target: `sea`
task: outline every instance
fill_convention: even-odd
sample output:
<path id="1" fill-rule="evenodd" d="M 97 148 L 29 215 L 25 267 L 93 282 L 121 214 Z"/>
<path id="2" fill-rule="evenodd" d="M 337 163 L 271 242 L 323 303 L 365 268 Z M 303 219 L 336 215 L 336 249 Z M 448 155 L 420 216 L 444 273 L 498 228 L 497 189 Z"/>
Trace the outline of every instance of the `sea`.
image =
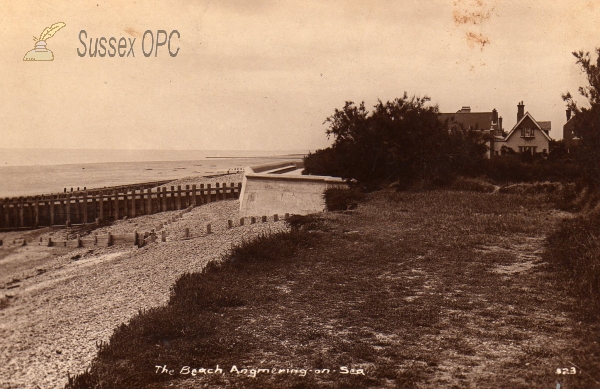
<path id="1" fill-rule="evenodd" d="M 192 176 L 204 176 L 223 173 L 231 169 L 290 159 L 300 159 L 308 152 L 305 150 L 258 151 L 209 150 L 93 150 L 71 149 L 66 150 L 52 149 L 0 149 L 0 198 L 60 193 L 67 189 L 88 189 L 180 178 Z"/>

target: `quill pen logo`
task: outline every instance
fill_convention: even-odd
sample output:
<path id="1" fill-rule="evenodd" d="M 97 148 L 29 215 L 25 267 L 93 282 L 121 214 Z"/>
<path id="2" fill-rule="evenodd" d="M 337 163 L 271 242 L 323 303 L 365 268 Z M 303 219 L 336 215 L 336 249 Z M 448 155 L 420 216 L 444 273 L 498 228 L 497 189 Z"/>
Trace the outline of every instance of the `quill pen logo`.
<path id="1" fill-rule="evenodd" d="M 23 59 L 25 61 L 53 61 L 54 57 L 52 51 L 46 48 L 46 41 L 52 37 L 55 33 L 67 25 L 62 22 L 58 22 L 49 27 L 45 28 L 41 34 L 39 38 L 34 36 L 35 48 L 26 53 Z"/>

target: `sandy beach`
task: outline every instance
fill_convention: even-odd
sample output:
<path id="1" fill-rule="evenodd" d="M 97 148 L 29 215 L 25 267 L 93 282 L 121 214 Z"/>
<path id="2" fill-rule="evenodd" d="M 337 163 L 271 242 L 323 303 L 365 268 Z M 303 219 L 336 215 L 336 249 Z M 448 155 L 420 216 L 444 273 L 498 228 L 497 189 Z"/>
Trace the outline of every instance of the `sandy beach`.
<path id="1" fill-rule="evenodd" d="M 217 260 L 234 245 L 258 235 L 287 229 L 283 221 L 274 222 L 271 216 L 268 222 L 239 226 L 239 200 L 226 200 L 199 206 L 182 215 L 179 210 L 123 220 L 94 231 L 100 234 L 139 231 L 164 223 L 174 216 L 181 215 L 177 221 L 166 226 L 167 242 L 153 243 L 144 247 L 118 245 L 107 247 L 69 249 L 28 245 L 16 248 L 0 248 L 0 297 L 5 304 L 0 311 L 0 358 L 7 362 L 0 371 L 0 388 L 62 388 L 67 380 L 67 375 L 83 371 L 95 356 L 97 343 L 108 341 L 114 328 L 126 322 L 137 313 L 167 303 L 171 286 L 182 273 L 200 271 L 209 261 Z M 43 229 L 24 233 L 4 233 L 1 238 L 6 241 L 24 235 L 29 241 L 49 236 L 63 236 L 69 231 Z M 172 184 L 206 183 L 210 180 L 199 178 L 185 178 Z M 234 221 L 234 227 L 228 230 L 226 222 L 230 219 Z M 206 235 L 206 226 L 210 222 L 213 232 Z M 191 238 L 186 239 L 183 232 L 188 227 Z M 239 180 L 241 175 L 232 175 L 227 180 Z M 221 176 L 217 182 L 225 182 Z"/>

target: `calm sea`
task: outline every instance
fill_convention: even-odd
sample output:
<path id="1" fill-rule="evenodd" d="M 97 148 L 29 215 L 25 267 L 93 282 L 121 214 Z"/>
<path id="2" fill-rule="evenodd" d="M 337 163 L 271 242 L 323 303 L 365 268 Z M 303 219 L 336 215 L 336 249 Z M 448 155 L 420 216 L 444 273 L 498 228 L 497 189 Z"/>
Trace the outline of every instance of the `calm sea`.
<path id="1" fill-rule="evenodd" d="M 32 150 L 0 149 L 0 197 L 27 196 L 61 192 L 66 188 L 96 188 L 194 176 L 201 176 L 221 172 L 231 168 L 273 162 L 279 159 L 298 158 L 305 154 L 306 150 L 262 151 L 230 151 L 224 150 L 212 151 L 168 150 Z"/>

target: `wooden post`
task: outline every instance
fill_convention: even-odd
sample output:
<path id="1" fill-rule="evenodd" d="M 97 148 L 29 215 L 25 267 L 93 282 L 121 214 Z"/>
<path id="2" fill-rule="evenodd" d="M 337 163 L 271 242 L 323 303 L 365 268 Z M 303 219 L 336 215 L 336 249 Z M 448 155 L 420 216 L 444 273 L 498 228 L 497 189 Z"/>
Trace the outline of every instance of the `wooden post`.
<path id="1" fill-rule="evenodd" d="M 288 220 L 290 215 L 288 214 L 290 213 L 285 213 L 285 220 Z"/>
<path id="2" fill-rule="evenodd" d="M 40 203 L 39 196 L 37 196 L 34 198 L 35 204 L 35 214 L 34 227 L 37 228 L 39 224 L 40 207 Z"/>
<path id="3" fill-rule="evenodd" d="M 146 206 L 146 202 L 144 199 L 144 189 L 142 188 L 138 190 L 140 191 L 139 195 L 139 203 L 140 215 L 144 215 L 146 214 L 145 210 Z"/>
<path id="4" fill-rule="evenodd" d="M 267 222 L 267 216 L 262 216 L 261 219 L 263 223 Z"/>
<path id="5" fill-rule="evenodd" d="M 86 189 L 83 194 L 83 223 L 86 224 L 88 223 L 88 193 Z"/>
<path id="6" fill-rule="evenodd" d="M 207 224 L 207 234 L 210 234 L 211 232 L 211 224 Z"/>
<path id="7" fill-rule="evenodd" d="M 256 218 L 255 217 L 251 217 L 251 224 L 255 224 L 256 222 Z"/>
<path id="8" fill-rule="evenodd" d="M 24 225 L 24 199 L 23 197 L 19 197 L 19 224 L 22 228 Z"/>
<path id="9" fill-rule="evenodd" d="M 238 189 L 235 197 L 237 198 L 241 195 L 242 187 L 242 183 L 238 183 L 238 188 L 236 189 Z"/>
<path id="10" fill-rule="evenodd" d="M 196 192 L 196 184 L 193 184 L 192 187 L 192 199 L 191 205 L 195 206 L 197 205 Z"/>
<path id="11" fill-rule="evenodd" d="M 50 198 L 51 198 L 49 203 L 50 215 L 50 226 L 53 226 L 55 223 L 55 204 L 54 195 L 51 195 Z"/>
<path id="12" fill-rule="evenodd" d="M 212 201 L 211 186 L 211 184 L 207 184 L 207 193 L 206 202 L 209 203 Z"/>
<path id="13" fill-rule="evenodd" d="M 66 215 L 65 224 L 68 226 L 71 222 L 71 208 L 70 204 L 71 200 L 70 193 L 67 193 L 65 203 L 66 210 L 65 215 Z"/>
<path id="14" fill-rule="evenodd" d="M 232 220 L 228 220 L 228 228 L 232 228 L 233 226 L 233 222 Z"/>
<path id="15" fill-rule="evenodd" d="M 76 237 L 76 247 L 81 247 L 81 243 L 80 234 L 77 234 Z"/>
<path id="16" fill-rule="evenodd" d="M 93 219 L 97 219 L 98 218 L 98 214 L 97 201 L 96 194 L 93 192 L 92 192 L 88 194 L 92 195 L 91 196 L 92 217 Z"/>
<path id="17" fill-rule="evenodd" d="M 222 199 L 225 200 L 227 199 L 227 184 L 225 183 L 222 184 L 222 189 L 223 193 L 222 195 Z"/>
<path id="18" fill-rule="evenodd" d="M 114 202 L 114 213 L 113 211 L 115 221 L 118 220 L 119 220 L 119 195 L 118 190 L 114 190 L 114 197 L 115 195 Z"/>
<path id="19" fill-rule="evenodd" d="M 200 184 L 200 204 L 202 204 L 206 203 L 205 199 L 205 195 L 204 184 Z"/>
<path id="20" fill-rule="evenodd" d="M 191 203 L 189 188 L 189 185 L 186 185 L 185 188 L 185 206 L 187 209 Z"/>
<path id="21" fill-rule="evenodd" d="M 221 199 L 220 190 L 220 185 L 219 183 L 215 183 L 215 201 L 219 201 Z"/>
<path id="22" fill-rule="evenodd" d="M 161 240 L 162 242 L 166 242 L 166 232 L 164 229 L 161 233 Z"/>
<path id="23" fill-rule="evenodd" d="M 107 235 L 107 246 L 111 246 L 112 244 L 112 236 L 110 232 L 108 232 Z"/>
<path id="24" fill-rule="evenodd" d="M 171 186 L 171 190 L 170 205 L 170 210 L 175 210 L 176 208 L 175 191 L 175 187 L 173 186 Z"/>
<path id="25" fill-rule="evenodd" d="M 240 218 L 240 226 L 244 226 L 244 221 L 245 219 L 244 218 Z"/>
<path id="26" fill-rule="evenodd" d="M 279 221 L 279 217 L 278 214 L 274 214 L 273 217 L 274 218 L 274 222 L 278 222 Z"/>
<path id="27" fill-rule="evenodd" d="M 5 227 L 10 227 L 9 211 L 10 207 L 9 199 L 7 198 L 5 198 L 4 203 L 4 219 Z"/>
<path id="28" fill-rule="evenodd" d="M 168 211 L 167 196 L 167 189 L 168 188 L 164 187 L 162 189 L 162 211 L 164 212 Z"/>
<path id="29" fill-rule="evenodd" d="M 189 228 L 185 228 L 184 233 L 184 237 L 187 238 L 189 237 Z"/>
<path id="30" fill-rule="evenodd" d="M 102 189 L 101 191 L 100 189 L 98 197 L 99 203 L 99 211 L 98 218 L 101 222 L 103 220 L 104 216 L 104 197 Z"/>
<path id="31" fill-rule="evenodd" d="M 127 217 L 129 216 L 128 207 L 129 209 L 128 200 L 128 195 L 129 189 L 127 186 L 124 191 L 124 216 Z"/>
<path id="32" fill-rule="evenodd" d="M 181 187 L 179 184 L 177 187 L 177 210 L 181 210 L 182 205 L 182 201 L 181 196 L 182 196 Z"/>
<path id="33" fill-rule="evenodd" d="M 131 217 L 136 217 L 136 204 L 137 206 L 136 199 L 136 189 L 134 188 L 132 189 L 131 210 Z"/>
<path id="34" fill-rule="evenodd" d="M 147 207 L 146 214 L 150 215 L 151 213 L 152 215 L 152 195 L 151 188 L 148 188 L 147 191 L 147 197 L 148 195 L 147 203 Z"/>
<path id="35" fill-rule="evenodd" d="M 234 199 L 237 197 L 235 193 L 235 185 L 232 181 L 232 183 L 230 183 L 230 194 L 231 192 L 230 196 L 233 200 Z"/>
<path id="36" fill-rule="evenodd" d="M 81 209 L 80 204 L 81 206 L 80 196 L 79 192 L 78 192 L 75 197 L 75 217 L 76 223 L 81 223 L 82 218 L 81 217 Z"/>
<path id="37" fill-rule="evenodd" d="M 157 188 L 156 191 L 156 209 L 158 213 L 163 212 L 162 207 L 161 192 L 161 188 Z"/>

